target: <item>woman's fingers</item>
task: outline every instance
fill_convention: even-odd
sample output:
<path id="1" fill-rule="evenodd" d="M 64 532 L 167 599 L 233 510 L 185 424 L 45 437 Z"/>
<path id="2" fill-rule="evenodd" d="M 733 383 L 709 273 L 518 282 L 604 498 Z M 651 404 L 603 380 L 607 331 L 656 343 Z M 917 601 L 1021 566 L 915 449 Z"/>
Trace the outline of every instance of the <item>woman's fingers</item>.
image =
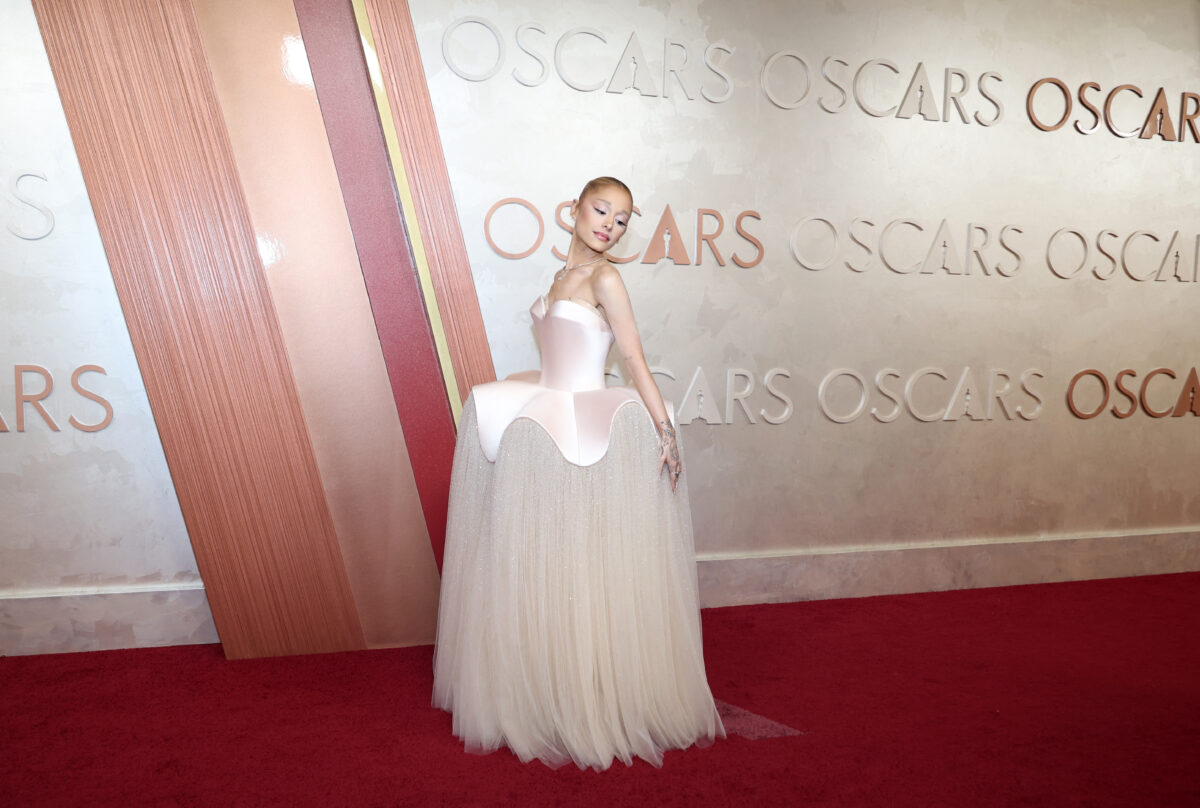
<path id="1" fill-rule="evenodd" d="M 668 474 L 668 477 L 673 491 L 674 491 L 678 477 L 666 447 L 664 446 L 661 451 L 659 459 L 660 466 L 659 471 L 660 478 L 665 470 Z"/>
<path id="2" fill-rule="evenodd" d="M 679 478 L 682 472 L 682 464 L 678 457 L 677 453 L 673 453 L 667 444 L 664 444 L 661 449 L 659 459 L 660 466 L 659 470 L 660 478 L 664 470 L 668 472 L 671 487 L 673 492 L 676 490 Z"/>

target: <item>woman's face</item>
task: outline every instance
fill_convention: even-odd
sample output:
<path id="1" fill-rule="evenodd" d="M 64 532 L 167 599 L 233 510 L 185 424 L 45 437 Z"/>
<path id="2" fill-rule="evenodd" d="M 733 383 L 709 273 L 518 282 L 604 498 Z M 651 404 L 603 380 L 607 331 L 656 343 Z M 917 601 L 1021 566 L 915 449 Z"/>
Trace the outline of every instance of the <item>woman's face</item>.
<path id="1" fill-rule="evenodd" d="M 574 234 L 586 246 L 596 252 L 603 253 L 615 245 L 625 233 L 629 223 L 633 205 L 629 194 L 617 186 L 606 185 L 593 190 L 573 205 L 572 211 L 575 221 Z"/>

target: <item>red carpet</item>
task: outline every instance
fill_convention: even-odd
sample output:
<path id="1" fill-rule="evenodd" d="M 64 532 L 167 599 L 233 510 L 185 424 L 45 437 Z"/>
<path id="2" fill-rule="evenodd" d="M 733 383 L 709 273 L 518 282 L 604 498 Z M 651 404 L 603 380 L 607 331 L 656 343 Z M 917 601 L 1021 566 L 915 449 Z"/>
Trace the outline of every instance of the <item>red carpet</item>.
<path id="1" fill-rule="evenodd" d="M 520 763 L 505 751 L 485 757 L 465 755 L 449 733 L 450 717 L 429 707 L 431 649 L 423 648 L 227 663 L 214 645 L 0 659 L 0 803 L 9 806 L 772 805 L 898 806 L 1200 806 L 1200 573 L 1143 578 L 710 610 L 704 613 L 710 682 L 738 735 L 706 749 L 669 753 L 661 771 L 640 762 L 601 773 Z"/>

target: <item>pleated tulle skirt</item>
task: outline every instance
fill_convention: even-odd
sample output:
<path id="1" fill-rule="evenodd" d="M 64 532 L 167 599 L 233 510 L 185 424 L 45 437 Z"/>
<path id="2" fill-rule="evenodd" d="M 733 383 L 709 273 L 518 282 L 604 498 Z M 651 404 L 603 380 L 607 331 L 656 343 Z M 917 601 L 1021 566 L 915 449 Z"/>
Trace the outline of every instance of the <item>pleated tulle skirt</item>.
<path id="1" fill-rule="evenodd" d="M 505 432 L 495 464 L 485 459 L 478 441 L 473 398 L 463 410 L 453 470 L 435 657 L 434 704 L 453 713 L 453 730 L 471 752 L 489 752 L 506 745 L 524 762 L 537 758 L 554 767 L 573 760 L 579 767 L 607 768 L 615 758 L 629 765 L 635 756 L 661 766 L 663 750 L 706 744 L 724 733 L 705 677 L 693 543 L 686 484 L 674 493 L 656 471 L 657 434 L 643 407 L 624 405 L 615 418 L 609 451 L 598 463 L 584 468 L 567 462 L 539 424 L 519 418 Z"/>

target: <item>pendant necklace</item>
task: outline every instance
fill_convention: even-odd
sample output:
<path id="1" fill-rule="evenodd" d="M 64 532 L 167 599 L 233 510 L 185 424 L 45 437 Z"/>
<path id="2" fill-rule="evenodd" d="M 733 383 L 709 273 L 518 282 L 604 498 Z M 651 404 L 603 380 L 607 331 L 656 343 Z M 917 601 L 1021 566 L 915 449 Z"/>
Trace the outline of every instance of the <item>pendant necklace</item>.
<path id="1" fill-rule="evenodd" d="M 568 272 L 596 263 L 604 259 L 603 255 L 593 260 L 568 267 L 565 266 L 554 275 L 555 282 L 562 280 Z"/>

